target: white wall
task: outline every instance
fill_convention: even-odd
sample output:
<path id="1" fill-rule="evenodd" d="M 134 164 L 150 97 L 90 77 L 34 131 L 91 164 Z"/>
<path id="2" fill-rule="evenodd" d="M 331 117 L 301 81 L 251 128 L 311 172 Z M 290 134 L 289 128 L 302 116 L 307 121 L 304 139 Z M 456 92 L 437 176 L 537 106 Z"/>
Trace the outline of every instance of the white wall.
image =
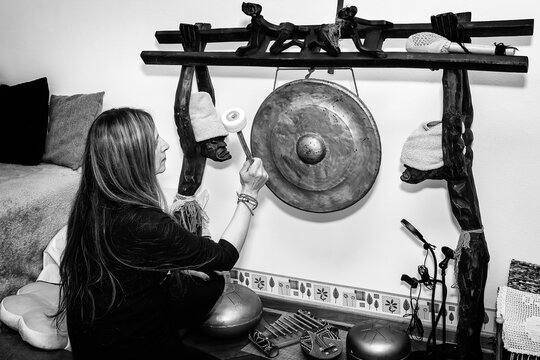
<path id="1" fill-rule="evenodd" d="M 352 208 L 329 214 L 306 213 L 287 206 L 266 189 L 262 193 L 248 241 L 238 265 L 243 268 L 407 295 L 409 289 L 399 280 L 402 273 L 415 274 L 417 265 L 423 262 L 423 248 L 399 224 L 405 217 L 422 232 L 426 239 L 439 247 L 456 245 L 459 229 L 451 213 L 445 183 L 441 181 L 428 181 L 419 185 L 406 185 L 399 180 L 402 169 L 399 159 L 402 145 L 409 133 L 422 122 L 441 118 L 441 73 L 422 69 L 355 69 L 360 96 L 375 117 L 382 141 L 382 161 L 377 181 L 369 194 Z M 173 104 L 180 66 L 145 66 L 140 57 L 141 50 L 174 50 L 181 46 L 159 45 L 154 36 L 155 30 L 176 30 L 179 23 L 210 22 L 214 28 L 246 26 L 249 19 L 242 13 L 240 0 L 156 1 L 132 0 L 1 0 L 0 5 L 0 83 L 13 84 L 47 76 L 52 95 L 105 91 L 104 109 L 120 106 L 142 107 L 153 114 L 160 132 L 171 144 L 166 173 L 159 178 L 165 188 L 176 188 L 182 158 L 173 121 Z M 540 263 L 539 179 L 540 129 L 539 115 L 540 75 L 538 69 L 540 50 L 533 37 L 474 39 L 479 43 L 505 42 L 519 47 L 519 54 L 529 56 L 530 68 L 528 74 L 470 72 L 475 117 L 473 126 L 475 159 L 474 173 L 491 260 L 486 295 L 486 306 L 494 307 L 497 286 L 505 283 L 511 258 Z M 384 19 L 398 23 L 428 22 L 431 15 L 446 12 L 472 11 L 474 20 L 492 20 L 536 18 L 540 13 L 536 0 L 525 0 L 515 3 L 500 0 L 437 2 L 426 0 L 409 1 L 389 0 L 383 4 L 352 1 L 344 5 L 358 5 L 359 16 L 370 19 Z M 238 106 L 244 108 L 249 117 L 253 117 L 262 101 L 272 92 L 275 68 L 210 67 L 219 111 Z M 236 159 L 223 164 L 208 162 L 203 185 L 211 194 L 209 210 L 213 234 L 218 238 L 234 208 L 242 153 L 236 137 L 230 136 L 229 147 Z M 289 21 L 298 24 L 317 24 L 333 22 L 336 5 L 333 1 L 305 1 L 261 0 L 265 19 L 275 23 Z M 340 72 L 332 79 L 352 89 L 350 73 Z M 303 77 L 304 73 L 282 72 L 279 83 Z M 387 47 L 403 48 L 404 41 L 387 41 Z M 239 44 L 207 46 L 234 50 Z M 243 132 L 249 138 L 249 128 Z M 454 290 L 451 301 L 456 301 Z"/>

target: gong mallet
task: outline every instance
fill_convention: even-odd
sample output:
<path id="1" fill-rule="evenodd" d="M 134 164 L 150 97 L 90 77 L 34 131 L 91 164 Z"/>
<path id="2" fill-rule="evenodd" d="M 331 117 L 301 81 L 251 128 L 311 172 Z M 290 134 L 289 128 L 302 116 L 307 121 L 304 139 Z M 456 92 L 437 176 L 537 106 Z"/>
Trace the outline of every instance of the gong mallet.
<path id="1" fill-rule="evenodd" d="M 237 133 L 238 137 L 244 152 L 247 158 L 251 162 L 253 162 L 253 157 L 251 152 L 247 144 L 243 135 L 242 131 L 245 127 L 247 125 L 247 121 L 243 110 L 239 108 L 233 108 L 228 110 L 223 113 L 221 119 L 224 126 L 226 130 L 230 133 Z"/>
<path id="2" fill-rule="evenodd" d="M 452 42 L 446 38 L 435 33 L 427 32 L 420 32 L 412 35 L 406 40 L 406 51 L 410 52 L 433 53 L 468 53 L 475 54 L 498 55 L 505 55 L 514 56 L 517 49 L 514 47 L 501 44 L 488 45 L 467 43 L 460 43 Z"/>

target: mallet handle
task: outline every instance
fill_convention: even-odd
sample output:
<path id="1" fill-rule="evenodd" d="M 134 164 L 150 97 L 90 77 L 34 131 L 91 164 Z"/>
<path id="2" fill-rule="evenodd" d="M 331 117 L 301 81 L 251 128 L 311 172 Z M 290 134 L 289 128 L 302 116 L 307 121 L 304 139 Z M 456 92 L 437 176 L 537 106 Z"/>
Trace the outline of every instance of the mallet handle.
<path id="1" fill-rule="evenodd" d="M 238 137 L 244 152 L 245 153 L 248 160 L 252 162 L 253 161 L 253 157 L 251 152 L 247 144 L 243 135 L 242 131 L 238 131 L 240 132 L 237 132 Z"/>

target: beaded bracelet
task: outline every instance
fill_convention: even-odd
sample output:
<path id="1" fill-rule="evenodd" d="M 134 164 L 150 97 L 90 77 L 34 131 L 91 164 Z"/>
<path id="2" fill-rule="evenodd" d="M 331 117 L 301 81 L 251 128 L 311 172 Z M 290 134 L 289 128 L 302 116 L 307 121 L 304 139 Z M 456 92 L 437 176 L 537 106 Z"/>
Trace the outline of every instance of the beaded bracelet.
<path id="1" fill-rule="evenodd" d="M 258 206 L 258 201 L 253 197 L 246 194 L 238 194 L 237 192 L 237 203 L 243 203 L 249 210 L 252 216 L 254 215 L 254 211 Z M 254 207 L 250 207 L 251 204 Z"/>

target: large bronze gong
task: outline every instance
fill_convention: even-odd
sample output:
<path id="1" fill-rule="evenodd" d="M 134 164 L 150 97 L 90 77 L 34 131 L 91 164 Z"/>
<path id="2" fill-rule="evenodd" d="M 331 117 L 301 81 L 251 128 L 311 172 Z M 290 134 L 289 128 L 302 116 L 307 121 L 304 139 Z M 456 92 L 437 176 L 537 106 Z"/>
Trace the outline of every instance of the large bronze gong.
<path id="1" fill-rule="evenodd" d="M 270 175 L 267 186 L 279 199 L 293 207 L 310 212 L 322 213 L 340 210 L 352 205 L 365 196 L 372 186 L 379 171 L 381 155 L 381 146 L 377 127 L 368 109 L 354 93 L 342 86 L 328 81 L 318 79 L 295 80 L 274 90 L 263 102 L 254 118 L 251 134 L 251 146 L 254 156 L 261 158 L 267 171 Z"/>

